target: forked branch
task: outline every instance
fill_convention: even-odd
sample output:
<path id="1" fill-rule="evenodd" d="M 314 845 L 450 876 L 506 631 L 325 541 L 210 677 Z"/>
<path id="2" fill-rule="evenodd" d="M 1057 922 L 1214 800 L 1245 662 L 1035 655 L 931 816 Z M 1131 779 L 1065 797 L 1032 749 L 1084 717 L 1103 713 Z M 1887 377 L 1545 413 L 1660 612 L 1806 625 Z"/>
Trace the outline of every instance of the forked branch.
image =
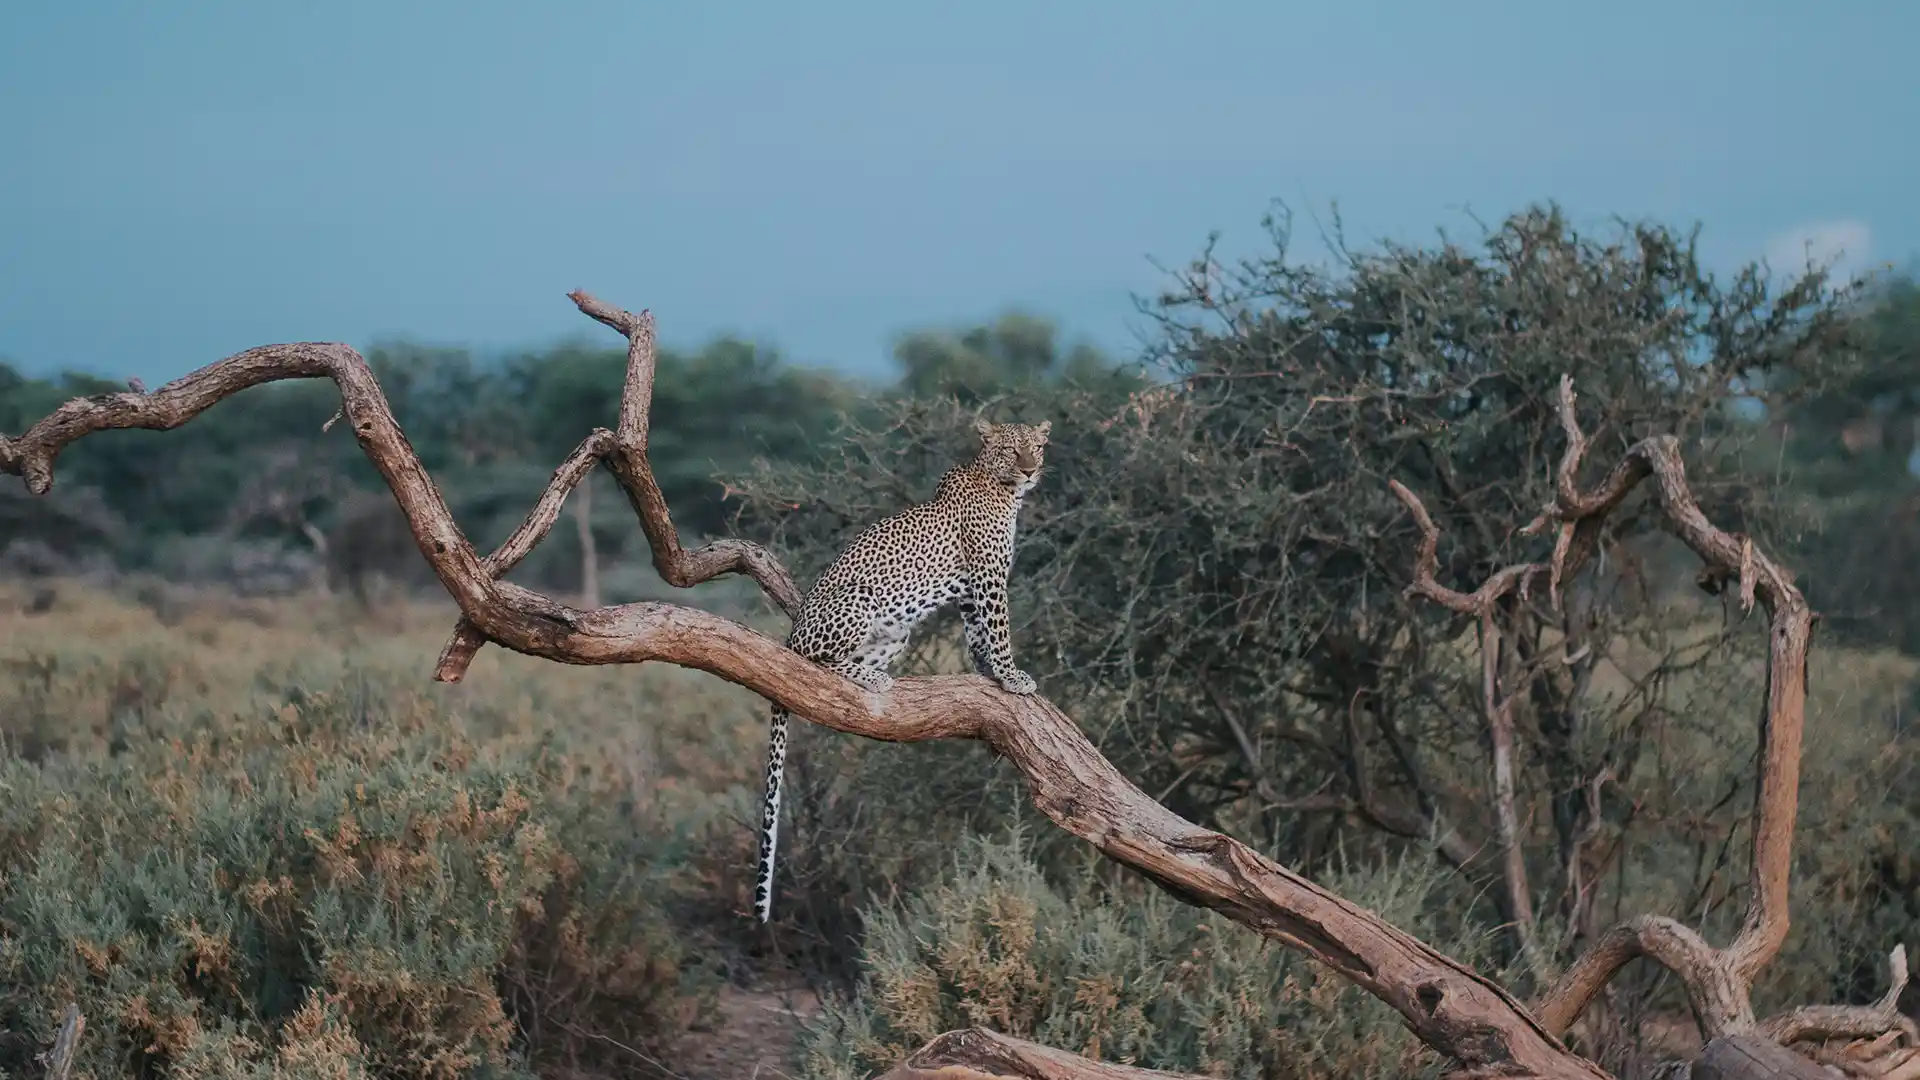
<path id="1" fill-rule="evenodd" d="M 1561 585 L 1590 558 L 1605 518 L 1643 481 L 1652 479 L 1668 528 L 1705 563 L 1701 583 L 1714 591 L 1735 582 L 1745 610 L 1758 602 L 1769 618 L 1768 678 L 1763 708 L 1747 910 L 1741 930 L 1725 948 L 1715 949 L 1692 929 L 1661 916 L 1642 916 L 1611 929 L 1540 1000 L 1537 1013 L 1546 1028 L 1557 1035 L 1565 1031 L 1626 962 L 1647 956 L 1679 976 L 1707 1037 L 1744 1033 L 1757 1029 L 1749 992 L 1753 979 L 1779 951 L 1788 929 L 1788 897 L 1805 713 L 1808 654 L 1814 616 L 1789 572 L 1755 547 L 1750 537 L 1721 530 L 1707 519 L 1690 491 L 1676 438 L 1658 435 L 1635 444 L 1592 492 L 1582 492 L 1577 479 L 1587 443 L 1577 421 L 1571 379 L 1562 376 L 1558 411 L 1569 445 L 1557 468 L 1555 500 L 1523 532 L 1557 531 L 1551 562 L 1502 569 L 1471 595 L 1447 589 L 1434 580 L 1439 532 L 1415 496 L 1397 482 L 1392 487 L 1423 531 L 1411 592 L 1488 622 L 1498 599 L 1545 571 L 1552 601 L 1558 605 Z"/>
<path id="2" fill-rule="evenodd" d="M 616 431 L 595 429 L 560 467 L 520 528 L 482 563 L 491 579 L 502 577 L 529 554 L 554 526 L 566 498 L 599 461 L 605 463 L 626 493 L 653 551 L 655 567 L 665 581 L 678 588 L 688 588 L 728 573 L 746 573 L 790 619 L 798 616 L 803 598 L 783 564 L 762 546 L 738 539 L 721 539 L 689 552 L 681 544 L 662 491 L 652 471 L 647 452 L 650 429 L 650 408 L 657 368 L 654 320 L 649 310 L 633 315 L 577 289 L 568 296 L 583 313 L 615 330 L 629 341 L 628 363 Z M 437 681 L 459 682 L 486 638 L 463 613 L 435 669 Z"/>
<path id="3" fill-rule="evenodd" d="M 1421 1040 L 1474 1074 L 1568 1078 L 1604 1076 L 1593 1064 L 1571 1053 L 1504 989 L 1376 916 L 1220 833 L 1198 827 L 1151 799 L 1112 767 L 1068 716 L 1040 696 L 1010 696 L 979 675 L 900 678 L 886 695 L 876 695 L 793 654 L 777 641 L 708 612 L 670 604 L 636 603 L 582 611 L 499 578 L 552 528 L 568 490 L 598 461 L 605 461 L 628 493 L 665 577 L 679 585 L 728 571 L 749 573 L 785 608 L 798 600 L 790 579 L 771 555 L 749 545 L 723 542 L 690 553 L 681 549 L 646 457 L 646 419 L 653 374 L 653 323 L 577 292 L 571 297 L 582 311 L 628 337 L 630 358 L 618 432 L 594 431 L 560 468 L 521 528 L 490 557 L 477 556 L 409 445 L 362 357 L 347 345 L 310 343 L 264 346 L 210 365 L 149 393 L 125 393 L 71 401 L 17 439 L 0 441 L 0 468 L 21 474 L 37 494 L 51 488 L 53 462 L 63 447 L 95 431 L 132 427 L 173 429 L 239 389 L 279 379 L 330 377 L 339 387 L 349 428 L 396 497 L 422 553 L 461 611 L 461 623 L 435 675 L 457 680 L 483 640 L 557 662 L 586 665 L 662 661 L 717 674 L 832 730 L 898 743 L 962 737 L 984 742 L 1024 774 L 1036 805 L 1061 827 L 1189 903 L 1204 906 L 1320 961 L 1393 1007 Z"/>

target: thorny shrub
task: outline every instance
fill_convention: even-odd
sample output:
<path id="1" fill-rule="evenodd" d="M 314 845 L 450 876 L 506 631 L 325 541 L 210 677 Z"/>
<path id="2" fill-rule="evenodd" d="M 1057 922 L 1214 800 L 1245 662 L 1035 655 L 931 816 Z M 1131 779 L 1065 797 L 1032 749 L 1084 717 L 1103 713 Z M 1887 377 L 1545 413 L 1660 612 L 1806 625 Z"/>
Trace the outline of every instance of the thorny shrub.
<path id="1" fill-rule="evenodd" d="M 1276 943 L 1257 939 L 1223 917 L 1182 904 L 1143 884 L 1099 893 L 1051 884 L 1017 829 L 1000 838 L 969 841 L 938 880 L 894 905 L 870 911 L 861 945 L 862 976 L 853 994 L 832 1001 L 802 1039 L 801 1070 L 809 1080 L 856 1080 L 882 1070 L 944 1031 L 978 1025 L 1107 1061 L 1247 1080 L 1420 1075 L 1435 1063 L 1383 1004 Z M 1487 938 L 1436 902 L 1437 874 L 1412 862 L 1330 874 L 1326 885 L 1467 962 L 1485 962 Z"/>

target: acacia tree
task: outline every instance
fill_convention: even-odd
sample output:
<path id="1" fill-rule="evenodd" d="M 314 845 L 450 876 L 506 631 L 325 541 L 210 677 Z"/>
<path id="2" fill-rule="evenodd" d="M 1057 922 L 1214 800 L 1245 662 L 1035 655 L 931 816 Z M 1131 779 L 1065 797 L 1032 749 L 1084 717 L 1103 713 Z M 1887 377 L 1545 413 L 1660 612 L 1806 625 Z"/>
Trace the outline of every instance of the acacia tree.
<path id="1" fill-rule="evenodd" d="M 1819 1075 L 1780 1044 L 1818 1035 L 1868 1039 L 1877 1053 L 1913 1033 L 1886 1001 L 1875 1007 L 1813 1007 L 1759 1022 L 1746 990 L 1783 941 L 1811 613 L 1789 576 L 1748 539 L 1715 527 L 1695 503 L 1672 435 L 1643 438 L 1590 490 L 1578 483 L 1586 443 L 1576 420 L 1570 383 L 1562 382 L 1560 417 L 1569 444 L 1556 477 L 1554 498 L 1529 528 L 1557 536 L 1551 560 L 1502 569 L 1469 595 L 1431 584 L 1438 531 L 1411 490 L 1394 489 L 1421 529 L 1422 592 L 1442 603 L 1481 613 L 1503 595 L 1544 587 L 1557 603 L 1559 584 L 1591 557 L 1599 528 L 1635 488 L 1651 480 L 1661 512 L 1717 585 L 1734 587 L 1768 612 L 1770 669 L 1758 787 L 1752 885 L 1747 922 L 1730 946 L 1716 951 L 1685 925 L 1655 916 L 1636 919 L 1611 932 L 1532 1008 L 1479 974 L 1227 835 L 1197 826 L 1146 795 L 1096 750 L 1077 724 L 1042 696 L 1015 697 L 976 675 L 903 678 L 886 694 L 873 694 L 792 654 L 774 639 L 711 613 L 668 603 L 636 603 L 582 610 L 500 579 L 554 527 L 568 493 L 602 463 L 626 491 L 666 582 L 684 588 L 729 572 L 748 575 L 791 617 L 801 596 L 786 568 L 765 547 L 729 538 L 692 550 L 682 547 L 647 454 L 655 369 L 654 322 L 575 291 L 579 310 L 628 338 L 628 363 L 616 429 L 595 429 L 562 463 L 518 530 L 484 557 L 466 539 L 396 421 L 367 363 L 353 348 L 332 342 L 262 346 L 217 362 L 152 391 L 105 394 L 68 401 L 17 438 L 0 439 L 0 469 L 22 476 L 33 494 L 49 492 L 60 450 L 92 432 L 123 428 L 173 429 L 246 387 L 282 379 L 329 378 L 340 388 L 342 417 L 401 508 L 420 551 L 462 612 L 433 677 L 457 682 L 485 643 L 572 665 L 665 661 L 713 673 L 836 731 L 887 741 L 978 739 L 1022 772 L 1037 807 L 1063 829 L 1187 903 L 1199 904 L 1316 959 L 1393 1007 L 1418 1037 L 1469 1075 L 1600 1078 L 1605 1072 L 1566 1047 L 1558 1037 L 1626 961 L 1643 955 L 1671 969 L 1686 985 L 1712 1040 L 1700 1060 L 1720 1074 Z M 958 1075 L 1114 1079 L 1159 1075 L 1108 1066 L 979 1031 L 943 1035 L 893 1071 L 898 1078 Z M 1915 1051 L 1902 1047 L 1872 1064 L 1878 1075 L 1903 1077 L 1920 1070 Z M 1902 954 L 1895 953 L 1895 995 L 1906 977 Z"/>
<path id="2" fill-rule="evenodd" d="M 1052 323 L 1015 310 L 1004 314 L 993 322 L 956 331 L 921 330 L 904 335 L 894 345 L 893 356 L 900 373 L 898 389 L 909 397 L 951 397 L 975 405 L 1001 393 L 1028 391 L 1047 385 L 1124 385 L 1136 382 L 1085 341 L 1063 348 Z"/>

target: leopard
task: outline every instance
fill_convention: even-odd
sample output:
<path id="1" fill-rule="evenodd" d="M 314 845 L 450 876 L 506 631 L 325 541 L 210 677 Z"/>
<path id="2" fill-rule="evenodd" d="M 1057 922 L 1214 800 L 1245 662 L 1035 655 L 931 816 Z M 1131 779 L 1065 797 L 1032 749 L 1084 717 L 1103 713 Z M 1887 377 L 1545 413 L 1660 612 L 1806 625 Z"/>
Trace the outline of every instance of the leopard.
<path id="1" fill-rule="evenodd" d="M 787 637 L 786 646 L 801 657 L 853 681 L 869 692 L 884 693 L 893 685 L 891 666 L 906 649 L 912 632 L 938 611 L 957 605 L 972 669 L 1014 695 L 1033 695 L 1036 680 L 1015 665 L 1011 648 L 1008 592 L 1019 514 L 1026 497 L 1040 481 L 1051 424 L 994 423 L 977 418 L 973 427 L 981 442 L 974 459 L 944 473 L 931 499 L 868 526 L 847 545 L 809 591 Z M 771 919 L 779 819 L 787 759 L 790 712 L 776 705 L 771 712 L 754 908 L 760 923 Z"/>

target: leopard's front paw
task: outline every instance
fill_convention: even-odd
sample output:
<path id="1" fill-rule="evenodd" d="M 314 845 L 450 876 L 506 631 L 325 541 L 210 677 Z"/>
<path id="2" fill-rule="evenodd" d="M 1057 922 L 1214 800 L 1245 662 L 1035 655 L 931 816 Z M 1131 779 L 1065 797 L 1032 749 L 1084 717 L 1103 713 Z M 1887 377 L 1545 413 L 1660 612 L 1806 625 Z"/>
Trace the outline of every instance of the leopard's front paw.
<path id="1" fill-rule="evenodd" d="M 1009 693 L 1025 696 L 1033 694 L 1037 688 L 1035 680 L 1025 672 L 1015 668 L 1005 677 L 999 680 L 1002 687 Z"/>

